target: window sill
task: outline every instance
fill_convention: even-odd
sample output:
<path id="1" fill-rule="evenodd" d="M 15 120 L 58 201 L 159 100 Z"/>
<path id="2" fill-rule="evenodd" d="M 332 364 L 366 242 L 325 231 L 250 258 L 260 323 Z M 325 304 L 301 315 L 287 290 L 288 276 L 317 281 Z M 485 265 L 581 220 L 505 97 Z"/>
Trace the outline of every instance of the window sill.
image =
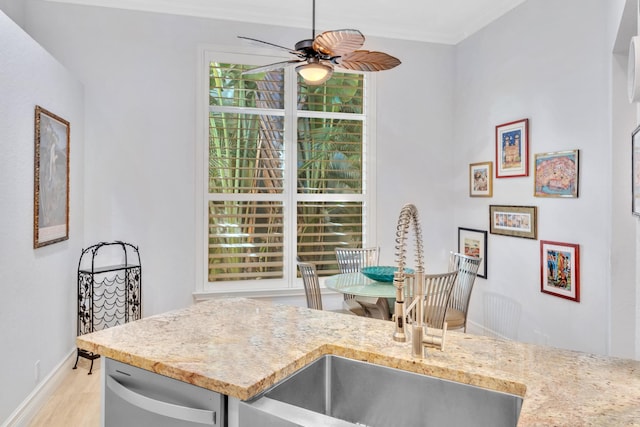
<path id="1" fill-rule="evenodd" d="M 192 294 L 194 302 L 198 302 L 211 299 L 220 298 L 232 298 L 236 297 L 251 298 L 268 298 L 297 297 L 305 297 L 304 289 L 281 289 L 279 290 L 260 290 L 216 291 L 197 291 Z M 321 288 L 321 295 L 334 295 L 338 292 L 325 288 Z"/>

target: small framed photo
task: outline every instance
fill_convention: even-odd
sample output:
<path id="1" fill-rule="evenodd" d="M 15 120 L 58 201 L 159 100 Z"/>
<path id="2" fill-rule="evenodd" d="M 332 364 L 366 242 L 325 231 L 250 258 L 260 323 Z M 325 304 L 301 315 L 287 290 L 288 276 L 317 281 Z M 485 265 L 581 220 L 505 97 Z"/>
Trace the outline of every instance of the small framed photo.
<path id="1" fill-rule="evenodd" d="M 579 249 L 579 245 L 575 244 L 540 240 L 540 246 L 541 256 L 540 260 L 541 264 L 541 292 L 578 302 L 580 301 Z"/>
<path id="2" fill-rule="evenodd" d="M 579 170 L 579 150 L 570 150 L 564 151 L 534 154 L 535 173 L 534 197 L 551 197 L 578 198 Z"/>
<path id="3" fill-rule="evenodd" d="M 458 227 L 458 252 L 465 255 L 479 257 L 483 260 L 478 270 L 477 276 L 487 279 L 487 231 Z"/>
<path id="4" fill-rule="evenodd" d="M 636 216 L 640 216 L 640 126 L 634 130 L 632 134 L 632 214 Z"/>
<path id="5" fill-rule="evenodd" d="M 533 206 L 518 206 L 490 205 L 490 233 L 494 234 L 533 239 L 537 239 L 537 207 Z"/>
<path id="6" fill-rule="evenodd" d="M 35 111 L 34 189 L 34 249 L 69 239 L 69 160 L 70 126 L 69 122 L 37 105 Z"/>
<path id="7" fill-rule="evenodd" d="M 529 149 L 528 132 L 529 119 L 523 119 L 496 126 L 496 178 L 520 177 L 529 175 L 528 156 Z"/>
<path id="8" fill-rule="evenodd" d="M 492 197 L 492 186 L 493 164 L 492 162 L 485 162 L 481 163 L 469 164 L 469 193 L 471 197 Z"/>

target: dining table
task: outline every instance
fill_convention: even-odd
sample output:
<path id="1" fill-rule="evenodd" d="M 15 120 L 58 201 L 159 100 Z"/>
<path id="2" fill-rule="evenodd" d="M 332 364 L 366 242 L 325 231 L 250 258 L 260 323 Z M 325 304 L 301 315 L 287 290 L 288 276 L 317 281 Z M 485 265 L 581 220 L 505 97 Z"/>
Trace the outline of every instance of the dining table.
<path id="1" fill-rule="evenodd" d="M 396 289 L 392 282 L 383 282 L 374 280 L 366 276 L 360 272 L 354 272 L 350 273 L 342 273 L 326 277 L 324 284 L 326 288 L 345 294 L 349 294 L 357 296 L 395 299 L 396 295 Z"/>

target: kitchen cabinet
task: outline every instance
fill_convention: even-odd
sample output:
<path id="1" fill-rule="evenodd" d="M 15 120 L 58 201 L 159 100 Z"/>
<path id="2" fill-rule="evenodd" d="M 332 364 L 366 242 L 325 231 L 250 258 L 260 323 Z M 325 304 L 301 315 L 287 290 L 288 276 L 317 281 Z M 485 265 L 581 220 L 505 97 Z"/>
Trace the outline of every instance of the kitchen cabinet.
<path id="1" fill-rule="evenodd" d="M 102 370 L 104 389 L 104 408 L 101 425 L 105 427 L 120 427 L 132 425 L 139 427 L 174 427 L 205 426 L 216 427 L 225 426 L 225 396 L 218 393 L 107 358 Z"/>
<path id="2" fill-rule="evenodd" d="M 425 358 L 413 358 L 410 344 L 392 340 L 394 325 L 388 321 L 241 298 L 220 298 L 193 304 L 185 308 L 149 317 L 105 330 L 79 336 L 76 340 L 79 347 L 130 365 L 228 396 L 229 422 L 232 427 L 233 407 L 241 401 L 249 401 L 291 375 L 326 355 L 334 355 L 518 396 L 523 399 L 517 426 L 640 425 L 640 361 L 610 357 L 521 342 L 503 340 L 454 331 L 448 331 L 446 350 L 429 349 Z"/>

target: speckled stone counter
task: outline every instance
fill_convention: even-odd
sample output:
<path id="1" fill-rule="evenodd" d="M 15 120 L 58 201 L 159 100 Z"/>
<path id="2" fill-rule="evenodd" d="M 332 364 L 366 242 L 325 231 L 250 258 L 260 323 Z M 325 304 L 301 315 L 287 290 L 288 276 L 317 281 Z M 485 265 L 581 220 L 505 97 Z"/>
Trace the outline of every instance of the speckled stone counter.
<path id="1" fill-rule="evenodd" d="M 524 398 L 519 426 L 617 426 L 640 425 L 640 361 L 605 357 L 516 342 L 504 341 L 452 331 L 448 333 L 445 351 L 429 349 L 424 360 L 411 357 L 410 343 L 397 343 L 392 340 L 393 322 L 283 305 L 278 305 L 247 299 L 220 299 L 198 303 L 188 308 L 150 317 L 132 323 L 77 337 L 78 347 L 142 368 L 244 400 L 249 399 L 324 354 L 333 354 L 519 395 Z"/>

